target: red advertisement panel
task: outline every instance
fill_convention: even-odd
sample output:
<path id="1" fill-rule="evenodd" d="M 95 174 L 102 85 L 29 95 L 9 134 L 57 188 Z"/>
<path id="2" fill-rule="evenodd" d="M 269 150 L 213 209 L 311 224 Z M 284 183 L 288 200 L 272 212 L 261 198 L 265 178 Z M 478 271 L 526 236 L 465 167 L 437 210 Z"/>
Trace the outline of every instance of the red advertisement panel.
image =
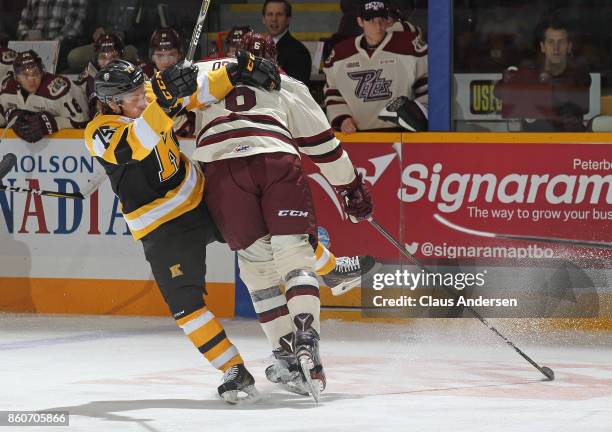
<path id="1" fill-rule="evenodd" d="M 475 230 L 506 234 L 574 239 L 612 243 L 612 145 L 588 143 L 523 142 L 519 143 L 489 142 L 417 142 L 398 144 L 372 143 L 346 143 L 345 147 L 354 163 L 365 176 L 374 198 L 374 217 L 420 259 L 451 259 L 489 261 L 524 260 L 550 258 L 590 261 L 609 267 L 612 260 L 612 251 L 533 241 L 521 241 L 481 237 L 454 230 L 434 219 L 435 213 L 455 224 Z M 367 223 L 353 224 L 343 218 L 337 197 L 311 164 L 306 163 L 311 178 L 319 225 L 329 232 L 332 248 L 337 255 L 367 253 L 384 260 L 396 259 L 398 252 Z"/>

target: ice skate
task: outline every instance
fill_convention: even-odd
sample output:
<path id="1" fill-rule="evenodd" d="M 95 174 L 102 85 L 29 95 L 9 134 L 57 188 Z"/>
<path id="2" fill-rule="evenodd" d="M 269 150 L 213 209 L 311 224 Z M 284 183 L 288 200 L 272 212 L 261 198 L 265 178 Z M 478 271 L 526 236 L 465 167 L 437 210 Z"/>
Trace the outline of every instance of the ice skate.
<path id="1" fill-rule="evenodd" d="M 310 394 L 308 386 L 304 377 L 300 366 L 294 353 L 287 350 L 281 347 L 273 351 L 274 363 L 266 368 L 265 373 L 267 379 L 271 382 L 276 384 L 284 390 L 305 396 Z"/>
<path id="2" fill-rule="evenodd" d="M 226 402 L 233 404 L 244 402 L 254 402 L 259 399 L 260 395 L 255 387 L 255 381 L 253 377 L 248 371 L 243 364 L 239 364 L 233 366 L 226 371 L 223 376 L 222 383 L 218 388 L 219 396 Z"/>
<path id="3" fill-rule="evenodd" d="M 312 328 L 313 316 L 307 313 L 303 313 L 298 315 L 294 318 L 294 322 L 297 328 L 295 335 L 295 354 L 303 373 L 309 388 L 310 394 L 317 404 L 320 400 L 320 393 L 325 389 L 326 383 L 325 375 L 319 354 L 319 336 L 316 330 Z"/>
<path id="4" fill-rule="evenodd" d="M 333 295 L 337 296 L 344 294 L 354 288 L 360 283 L 362 276 L 371 271 L 375 267 L 376 262 L 372 256 L 367 255 L 350 257 L 346 256 L 336 258 L 336 267 L 329 273 L 322 276 L 324 282 L 331 290 Z"/>

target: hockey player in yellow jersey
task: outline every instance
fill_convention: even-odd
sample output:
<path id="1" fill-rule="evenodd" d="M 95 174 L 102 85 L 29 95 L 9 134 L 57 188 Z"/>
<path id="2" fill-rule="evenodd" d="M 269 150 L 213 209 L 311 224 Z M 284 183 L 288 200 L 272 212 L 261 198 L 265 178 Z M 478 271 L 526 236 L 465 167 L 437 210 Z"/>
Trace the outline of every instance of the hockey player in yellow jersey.
<path id="1" fill-rule="evenodd" d="M 237 349 L 228 339 L 221 325 L 204 303 L 205 265 L 205 246 L 215 239 L 215 228 L 203 203 L 204 178 L 197 166 L 181 153 L 172 126 L 172 116 L 183 107 L 203 107 L 219 100 L 232 90 L 238 81 L 268 88 L 278 88 L 279 78 L 275 66 L 241 51 L 239 63 L 197 77 L 197 68 L 177 64 L 158 74 L 148 84 L 140 67 L 124 60 L 114 60 L 95 75 L 95 89 L 100 101 L 100 114 L 89 123 L 85 132 L 86 145 L 90 153 L 102 164 L 121 203 L 125 219 L 135 239 L 140 240 L 158 286 L 175 320 L 195 346 L 214 367 L 224 372 L 223 383 L 217 388 L 220 397 L 231 403 L 257 396 L 253 378 L 247 370 Z"/>

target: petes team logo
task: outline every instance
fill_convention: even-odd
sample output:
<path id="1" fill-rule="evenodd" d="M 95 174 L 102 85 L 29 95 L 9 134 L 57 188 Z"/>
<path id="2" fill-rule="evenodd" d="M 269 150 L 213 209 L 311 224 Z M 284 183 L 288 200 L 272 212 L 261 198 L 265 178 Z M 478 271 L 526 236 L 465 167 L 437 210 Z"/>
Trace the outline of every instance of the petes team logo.
<path id="1" fill-rule="evenodd" d="M 67 80 L 61 77 L 56 77 L 48 86 L 48 88 L 50 95 L 54 97 L 62 93 L 63 90 L 67 88 L 69 84 Z"/>
<path id="2" fill-rule="evenodd" d="M 358 81 L 355 91 L 355 95 L 359 98 L 364 100 L 364 102 L 386 99 L 390 98 L 392 95 L 390 88 L 392 81 L 381 77 L 382 69 L 376 70 L 368 70 L 348 73 L 349 78 Z"/>

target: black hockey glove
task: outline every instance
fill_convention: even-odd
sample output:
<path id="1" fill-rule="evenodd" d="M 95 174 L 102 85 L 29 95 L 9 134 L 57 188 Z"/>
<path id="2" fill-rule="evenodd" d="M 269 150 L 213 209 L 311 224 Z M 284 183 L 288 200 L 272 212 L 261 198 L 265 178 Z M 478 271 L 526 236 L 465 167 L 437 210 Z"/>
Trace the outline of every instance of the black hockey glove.
<path id="1" fill-rule="evenodd" d="M 226 67 L 229 78 L 233 85 L 240 83 L 257 87 L 263 88 L 269 91 L 279 90 L 281 85 L 281 79 L 277 67 L 270 60 L 255 56 L 249 52 L 244 50 L 238 50 L 236 54 L 237 63 L 229 63 Z"/>
<path id="2" fill-rule="evenodd" d="M 22 111 L 18 116 L 13 127 L 14 132 L 22 139 L 30 143 L 34 143 L 51 134 L 57 131 L 58 129 L 57 123 L 53 116 L 47 112 L 32 112 Z"/>
<path id="3" fill-rule="evenodd" d="M 427 107 L 416 101 L 412 100 L 405 96 L 401 96 L 388 103 L 378 116 L 379 119 L 392 122 L 411 132 L 428 131 L 428 126 Z"/>
<path id="4" fill-rule="evenodd" d="M 335 189 L 344 200 L 344 208 L 350 219 L 354 224 L 368 219 L 371 215 L 373 207 L 371 197 L 369 191 L 364 182 L 361 174 L 355 172 L 356 176 L 354 180 L 349 184 L 338 186 L 334 186 Z"/>
<path id="5" fill-rule="evenodd" d="M 171 109 L 176 103 L 179 98 L 190 96 L 197 90 L 197 76 L 198 70 L 195 65 L 187 66 L 182 62 L 172 66 L 162 72 L 157 72 L 155 76 L 152 80 L 152 89 L 157 98 L 158 105 L 167 110 Z"/>

